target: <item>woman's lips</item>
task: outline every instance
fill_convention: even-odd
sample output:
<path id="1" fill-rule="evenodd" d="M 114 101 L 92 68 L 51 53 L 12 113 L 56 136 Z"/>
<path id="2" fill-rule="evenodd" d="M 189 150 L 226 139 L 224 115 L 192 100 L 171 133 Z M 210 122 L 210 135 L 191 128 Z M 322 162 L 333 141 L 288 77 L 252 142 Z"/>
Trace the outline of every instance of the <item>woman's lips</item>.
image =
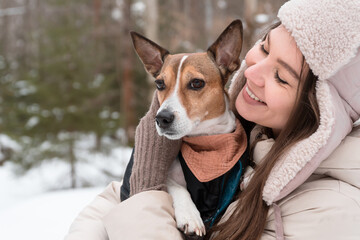
<path id="1" fill-rule="evenodd" d="M 248 104 L 255 105 L 267 105 L 261 100 L 254 94 L 252 92 L 248 87 L 248 85 L 246 84 L 243 89 L 242 92 L 244 99 Z"/>

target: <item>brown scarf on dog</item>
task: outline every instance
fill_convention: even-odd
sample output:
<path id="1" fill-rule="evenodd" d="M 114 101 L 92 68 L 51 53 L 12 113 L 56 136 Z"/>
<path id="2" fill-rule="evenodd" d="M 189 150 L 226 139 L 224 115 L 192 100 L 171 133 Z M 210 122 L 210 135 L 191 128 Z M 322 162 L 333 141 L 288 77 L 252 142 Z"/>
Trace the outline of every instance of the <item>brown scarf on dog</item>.
<path id="1" fill-rule="evenodd" d="M 208 182 L 224 174 L 232 168 L 240 158 L 245 151 L 247 146 L 247 139 L 245 131 L 237 118 L 236 121 L 236 127 L 235 131 L 231 133 L 214 135 L 193 137 L 184 137 L 181 149 L 182 155 L 187 165 L 195 176 L 200 182 Z"/>

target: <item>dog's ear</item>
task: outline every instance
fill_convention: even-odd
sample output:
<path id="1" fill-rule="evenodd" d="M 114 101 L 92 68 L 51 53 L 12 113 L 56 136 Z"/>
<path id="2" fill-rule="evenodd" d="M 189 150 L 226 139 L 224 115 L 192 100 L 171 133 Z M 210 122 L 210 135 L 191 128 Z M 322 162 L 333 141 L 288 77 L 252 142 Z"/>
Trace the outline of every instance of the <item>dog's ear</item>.
<path id="1" fill-rule="evenodd" d="M 222 33 L 214 43 L 209 47 L 207 51 L 209 55 L 215 62 L 219 68 L 226 81 L 227 81 L 229 75 L 240 67 L 240 62 L 239 57 L 242 49 L 243 29 L 241 20 L 234 20 Z"/>
<path id="2" fill-rule="evenodd" d="M 165 56 L 169 54 L 169 52 L 152 41 L 143 36 L 138 33 L 131 31 L 133 32 L 130 32 L 134 47 L 138 55 L 145 67 L 145 68 L 152 76 L 156 77 L 159 73 L 163 65 Z"/>

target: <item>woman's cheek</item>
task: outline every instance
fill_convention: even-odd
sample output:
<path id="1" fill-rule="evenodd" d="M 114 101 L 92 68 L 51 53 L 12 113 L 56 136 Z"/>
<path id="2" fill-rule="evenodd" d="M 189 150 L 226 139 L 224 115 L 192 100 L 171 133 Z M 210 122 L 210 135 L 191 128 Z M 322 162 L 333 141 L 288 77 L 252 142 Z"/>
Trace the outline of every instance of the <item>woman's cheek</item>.
<path id="1" fill-rule="evenodd" d="M 243 89 L 241 89 L 241 90 L 237 96 L 235 103 L 235 106 L 237 111 L 241 116 L 242 108 L 244 105 L 242 94 Z"/>

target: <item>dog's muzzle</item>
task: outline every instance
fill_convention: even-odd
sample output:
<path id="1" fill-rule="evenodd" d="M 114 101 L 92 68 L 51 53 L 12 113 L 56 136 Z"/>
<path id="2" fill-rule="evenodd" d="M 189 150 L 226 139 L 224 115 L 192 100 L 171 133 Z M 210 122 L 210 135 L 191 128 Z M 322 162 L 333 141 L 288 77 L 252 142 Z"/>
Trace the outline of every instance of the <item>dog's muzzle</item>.
<path id="1" fill-rule="evenodd" d="M 165 109 L 161 111 L 156 115 L 155 120 L 158 127 L 162 129 L 166 129 L 170 127 L 173 122 L 175 117 L 173 113 Z"/>

